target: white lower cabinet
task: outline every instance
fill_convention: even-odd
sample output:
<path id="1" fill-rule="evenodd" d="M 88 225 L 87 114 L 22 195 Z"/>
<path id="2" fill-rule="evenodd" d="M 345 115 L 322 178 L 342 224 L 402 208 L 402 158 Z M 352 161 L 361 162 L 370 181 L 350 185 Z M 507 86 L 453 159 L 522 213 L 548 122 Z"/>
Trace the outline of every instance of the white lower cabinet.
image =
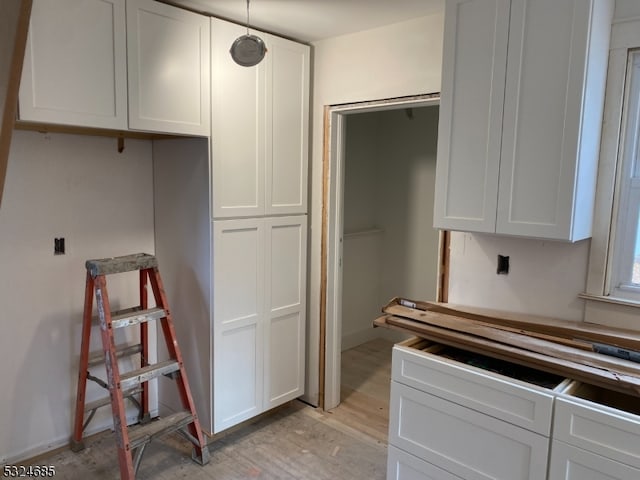
<path id="1" fill-rule="evenodd" d="M 388 451 L 387 476 L 387 480 L 460 480 L 460 478 L 445 471 L 435 466 L 401 450 L 389 444 Z"/>
<path id="2" fill-rule="evenodd" d="M 548 438 L 418 390 L 393 382 L 391 393 L 390 443 L 402 449 L 465 479 L 545 480 L 548 445 Z"/>
<path id="3" fill-rule="evenodd" d="M 640 476 L 640 470 L 604 457 L 555 440 L 552 443 L 551 457 L 549 468 L 549 480 L 638 480 Z"/>
<path id="4" fill-rule="evenodd" d="M 393 351 L 387 480 L 447 480 L 460 478 L 467 480 L 636 480 L 640 479 L 640 402 L 638 398 L 472 353 L 414 338 L 395 346 Z"/>
<path id="5" fill-rule="evenodd" d="M 213 432 L 219 432 L 265 411 L 302 395 L 304 390 L 305 297 L 306 255 L 306 215 L 294 216 L 222 220 L 213 222 Z"/>

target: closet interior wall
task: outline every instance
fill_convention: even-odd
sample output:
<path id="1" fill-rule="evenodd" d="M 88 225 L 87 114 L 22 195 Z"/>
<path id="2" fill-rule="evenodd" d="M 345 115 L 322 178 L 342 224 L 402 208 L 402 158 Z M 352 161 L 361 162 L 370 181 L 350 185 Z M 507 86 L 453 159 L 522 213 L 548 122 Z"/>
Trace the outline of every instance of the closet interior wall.
<path id="1" fill-rule="evenodd" d="M 378 316 L 382 305 L 395 296 L 427 300 L 436 300 L 439 233 L 432 225 L 438 118 L 439 106 L 417 107 L 347 115 L 345 157 L 342 322 L 342 351 L 381 336 L 397 342 L 397 334 L 381 329 L 373 329 L 372 320 Z"/>

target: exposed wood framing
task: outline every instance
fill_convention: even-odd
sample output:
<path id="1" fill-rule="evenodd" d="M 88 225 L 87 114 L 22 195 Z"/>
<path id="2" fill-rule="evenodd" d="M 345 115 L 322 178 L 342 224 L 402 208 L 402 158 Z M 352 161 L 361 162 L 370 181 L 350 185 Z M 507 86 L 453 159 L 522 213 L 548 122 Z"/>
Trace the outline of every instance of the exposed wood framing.
<path id="1" fill-rule="evenodd" d="M 0 112 L 1 117 L 0 132 L 0 205 L 1 205 L 8 164 L 8 160 L 14 124 L 17 113 L 19 88 L 32 4 L 32 0 L 1 0 L 0 5 Z"/>
<path id="2" fill-rule="evenodd" d="M 327 314 L 326 310 L 327 296 L 328 242 L 328 200 L 330 153 L 330 107 L 325 105 L 324 110 L 323 160 L 322 213 L 321 238 L 321 256 L 320 309 L 320 350 L 319 373 L 319 393 L 318 400 L 320 409 L 324 409 L 325 399 L 326 363 L 326 326 Z"/>
<path id="3" fill-rule="evenodd" d="M 437 301 L 443 303 L 448 303 L 449 283 L 450 250 L 450 231 L 440 231 L 440 255 L 439 274 L 437 294 Z"/>

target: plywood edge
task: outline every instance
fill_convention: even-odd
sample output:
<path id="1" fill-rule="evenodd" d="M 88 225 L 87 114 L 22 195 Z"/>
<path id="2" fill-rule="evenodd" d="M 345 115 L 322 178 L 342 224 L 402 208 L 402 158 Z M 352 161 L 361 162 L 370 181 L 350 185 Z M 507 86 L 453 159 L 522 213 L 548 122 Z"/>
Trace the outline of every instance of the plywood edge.
<path id="1" fill-rule="evenodd" d="M 9 155 L 15 119 L 17 114 L 18 102 L 18 95 L 26 45 L 32 5 L 32 0 L 14 0 L 20 2 L 15 20 L 16 28 L 10 58 L 8 64 L 9 70 L 6 91 L 0 93 L 4 98 L 4 106 L 2 114 L 2 122 L 0 126 L 0 206 L 1 206 L 8 165 Z M 5 12 L 10 8 L 5 4 Z M 7 23 L 11 23 L 11 18 Z M 4 68 L 3 64 L 0 68 Z"/>

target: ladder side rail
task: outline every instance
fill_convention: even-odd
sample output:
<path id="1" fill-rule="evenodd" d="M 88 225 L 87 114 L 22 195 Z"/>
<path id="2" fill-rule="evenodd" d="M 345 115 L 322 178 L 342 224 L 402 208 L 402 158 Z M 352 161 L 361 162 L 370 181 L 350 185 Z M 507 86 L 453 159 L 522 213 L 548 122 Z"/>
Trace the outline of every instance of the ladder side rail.
<path id="1" fill-rule="evenodd" d="M 141 322 L 140 327 L 141 359 L 141 368 L 149 365 L 149 345 L 148 322 Z M 141 407 L 140 414 L 140 422 L 142 423 L 150 421 L 149 398 L 149 382 L 143 382 L 140 400 Z M 148 307 L 148 300 L 147 281 L 149 274 L 149 269 L 140 269 L 139 279 L 140 308 L 145 311 Z"/>
<path id="2" fill-rule="evenodd" d="M 178 347 L 176 334 L 174 328 L 165 290 L 157 267 L 149 270 L 149 278 L 156 302 L 166 312 L 166 316 L 160 320 L 166 344 L 170 357 L 178 362 L 180 369 L 180 375 L 177 379 L 177 385 L 183 408 L 188 409 L 193 414 L 193 421 L 188 425 L 189 433 L 198 440 L 198 445 L 194 445 L 195 449 L 194 456 L 203 465 L 209 462 L 209 454 L 199 422 L 196 411 L 181 353 Z"/>
<path id="3" fill-rule="evenodd" d="M 92 276 L 87 271 L 85 287 L 85 295 L 83 313 L 81 346 L 78 377 L 74 428 L 71 441 L 71 449 L 77 451 L 84 449 L 83 438 L 83 433 L 85 426 L 84 415 L 86 396 L 86 388 L 89 364 L 90 336 L 92 325 L 92 315 L 94 292 L 94 281 Z"/>
<path id="4" fill-rule="evenodd" d="M 100 322 L 100 329 L 103 347 L 105 354 L 105 361 L 113 415 L 121 477 L 122 480 L 135 480 L 135 471 L 130 450 L 125 407 L 120 384 L 120 376 L 113 331 L 111 324 L 111 315 L 105 277 L 104 275 L 97 275 L 94 280 L 96 300 Z"/>

